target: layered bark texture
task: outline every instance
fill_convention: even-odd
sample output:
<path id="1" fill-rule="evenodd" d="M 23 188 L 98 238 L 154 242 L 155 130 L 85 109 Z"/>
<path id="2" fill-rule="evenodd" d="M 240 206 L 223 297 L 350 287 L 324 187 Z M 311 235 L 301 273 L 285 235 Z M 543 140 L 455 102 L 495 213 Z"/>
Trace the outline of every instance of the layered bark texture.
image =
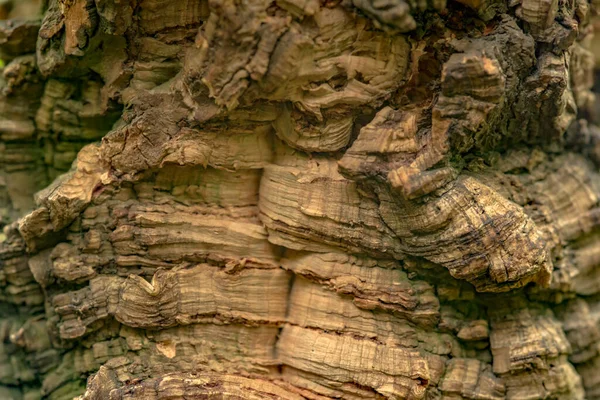
<path id="1" fill-rule="evenodd" d="M 152 400 L 157 399 L 470 399 L 475 400 L 600 399 L 600 127 L 600 115 L 593 89 L 595 57 L 590 51 L 595 4 L 582 0 L 87 0 L 0 0 L 0 189 L 0 219 L 4 229 L 0 249 L 0 399 Z"/>

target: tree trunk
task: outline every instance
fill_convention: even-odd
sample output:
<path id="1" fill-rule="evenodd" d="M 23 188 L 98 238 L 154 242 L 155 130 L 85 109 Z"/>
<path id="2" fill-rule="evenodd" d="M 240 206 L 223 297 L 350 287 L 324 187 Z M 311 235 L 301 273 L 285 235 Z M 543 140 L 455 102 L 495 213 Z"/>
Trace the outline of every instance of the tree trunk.
<path id="1" fill-rule="evenodd" d="M 0 82 L 0 219 L 5 228 L 0 247 L 0 399 L 230 399 L 600 399 L 600 130 L 600 115 L 593 90 L 595 58 L 591 49 L 594 5 L 584 0 L 449 1 L 357 0 L 0 0 L 0 56 L 4 65 Z"/>

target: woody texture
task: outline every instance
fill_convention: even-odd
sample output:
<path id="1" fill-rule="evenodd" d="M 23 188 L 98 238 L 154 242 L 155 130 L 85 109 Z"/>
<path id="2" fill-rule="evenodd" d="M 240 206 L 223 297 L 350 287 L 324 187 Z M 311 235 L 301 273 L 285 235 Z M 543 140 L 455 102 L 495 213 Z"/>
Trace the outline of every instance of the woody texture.
<path id="1" fill-rule="evenodd" d="M 0 0 L 0 343 L 0 400 L 388 399 L 479 400 L 600 399 L 600 100 L 596 96 L 593 27 L 599 0 Z"/>

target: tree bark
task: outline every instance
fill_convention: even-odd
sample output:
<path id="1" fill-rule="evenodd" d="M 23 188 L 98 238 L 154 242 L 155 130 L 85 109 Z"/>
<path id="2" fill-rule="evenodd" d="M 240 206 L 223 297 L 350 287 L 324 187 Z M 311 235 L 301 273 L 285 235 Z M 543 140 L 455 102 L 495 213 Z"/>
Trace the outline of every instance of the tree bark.
<path id="1" fill-rule="evenodd" d="M 4 228 L 0 250 L 0 399 L 314 399 L 600 399 L 600 127 L 600 115 L 593 90 L 595 56 L 591 51 L 594 5 L 586 0 L 449 1 L 355 0 L 0 0 L 0 178 L 0 220 Z"/>

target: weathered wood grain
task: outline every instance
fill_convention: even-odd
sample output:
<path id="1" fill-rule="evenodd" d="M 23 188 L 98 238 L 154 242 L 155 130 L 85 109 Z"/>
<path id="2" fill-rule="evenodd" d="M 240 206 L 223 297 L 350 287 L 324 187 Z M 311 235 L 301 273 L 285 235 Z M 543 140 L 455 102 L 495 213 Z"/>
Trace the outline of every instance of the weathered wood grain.
<path id="1" fill-rule="evenodd" d="M 0 399 L 30 400 L 205 399 L 531 399 L 600 399 L 600 121 L 594 88 L 593 19 L 599 5 L 596 1 L 518 0 L 447 1 L 385 0 L 0 0 L 0 255 Z"/>

